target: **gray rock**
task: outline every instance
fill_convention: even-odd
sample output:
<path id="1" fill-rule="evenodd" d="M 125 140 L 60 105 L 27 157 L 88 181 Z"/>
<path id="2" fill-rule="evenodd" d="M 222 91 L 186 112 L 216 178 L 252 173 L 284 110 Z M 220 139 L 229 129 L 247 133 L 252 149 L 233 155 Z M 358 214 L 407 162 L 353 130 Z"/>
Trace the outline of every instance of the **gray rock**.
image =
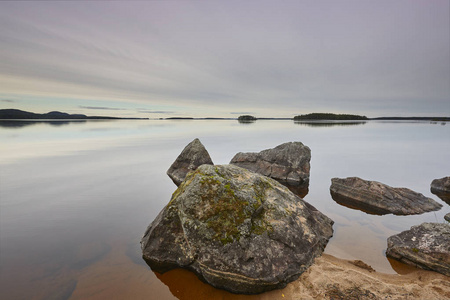
<path id="1" fill-rule="evenodd" d="M 188 174 L 185 180 L 174 193 L 169 203 L 149 226 L 141 242 L 143 257 L 152 269 L 160 273 L 179 267 L 191 270 L 202 280 L 215 287 L 227 290 L 234 293 L 254 294 L 282 287 L 299 277 L 323 251 L 333 232 L 332 227 L 333 221 L 291 192 L 288 188 L 269 178 L 233 165 L 202 165 L 195 171 Z"/>
<path id="2" fill-rule="evenodd" d="M 388 247 L 386 253 L 387 256 L 407 264 L 419 267 L 423 269 L 436 271 L 445 275 L 450 276 L 450 225 L 441 223 L 424 223 L 420 225 L 411 227 L 411 229 L 390 237 L 387 239 Z"/>
<path id="3" fill-rule="evenodd" d="M 444 219 L 448 222 L 450 222 L 450 213 L 447 213 L 444 217 Z"/>
<path id="4" fill-rule="evenodd" d="M 173 181 L 178 187 L 186 176 L 188 172 L 192 171 L 196 169 L 201 165 L 206 164 L 213 165 L 212 159 L 211 159 L 209 154 L 203 145 L 198 138 L 196 138 L 184 148 L 182 152 L 171 166 L 167 172 L 167 174 Z"/>
<path id="5" fill-rule="evenodd" d="M 450 204 L 450 176 L 442 178 L 433 180 L 431 184 L 431 192 L 436 195 L 448 204 Z"/>
<path id="6" fill-rule="evenodd" d="M 350 177 L 348 178 L 335 178 L 331 179 L 332 183 L 330 189 L 331 196 L 337 202 L 346 206 L 359 209 L 368 213 L 382 215 L 391 213 L 395 215 L 403 215 L 420 214 L 426 212 L 439 210 L 443 206 L 430 198 L 406 188 L 394 188 L 384 184 L 374 181 L 369 181 L 356 177 Z"/>
<path id="7" fill-rule="evenodd" d="M 277 180 L 282 183 L 292 185 L 307 185 L 309 182 L 311 149 L 300 142 L 288 142 L 271 149 L 264 150 L 258 153 L 237 153 L 232 159 L 230 163 Z"/>
<path id="8" fill-rule="evenodd" d="M 431 189 L 434 190 L 450 193 L 450 176 L 446 177 L 445 177 L 438 179 L 433 180 L 431 184 Z"/>

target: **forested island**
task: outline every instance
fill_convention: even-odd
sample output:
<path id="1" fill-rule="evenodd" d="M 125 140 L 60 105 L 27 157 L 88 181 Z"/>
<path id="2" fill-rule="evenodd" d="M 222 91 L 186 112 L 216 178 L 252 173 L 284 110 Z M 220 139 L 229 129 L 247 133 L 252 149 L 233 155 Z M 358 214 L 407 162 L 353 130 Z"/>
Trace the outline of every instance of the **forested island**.
<path id="1" fill-rule="evenodd" d="M 256 121 L 257 119 L 257 118 L 251 115 L 242 115 L 238 117 L 238 121 Z"/>
<path id="2" fill-rule="evenodd" d="M 299 115 L 298 115 L 293 118 L 294 121 L 315 120 L 370 120 L 365 116 L 356 115 L 348 114 L 343 114 L 323 113 L 309 113 L 311 114 Z"/>
<path id="3" fill-rule="evenodd" d="M 0 119 L 17 120 L 33 120 L 37 119 L 44 120 L 62 120 L 60 119 L 69 120 L 109 120 L 132 119 L 149 119 L 147 118 L 121 118 L 117 117 L 97 116 L 87 116 L 83 114 L 70 114 L 62 112 L 57 111 L 53 111 L 48 113 L 41 114 L 24 111 L 16 109 L 0 109 Z"/>

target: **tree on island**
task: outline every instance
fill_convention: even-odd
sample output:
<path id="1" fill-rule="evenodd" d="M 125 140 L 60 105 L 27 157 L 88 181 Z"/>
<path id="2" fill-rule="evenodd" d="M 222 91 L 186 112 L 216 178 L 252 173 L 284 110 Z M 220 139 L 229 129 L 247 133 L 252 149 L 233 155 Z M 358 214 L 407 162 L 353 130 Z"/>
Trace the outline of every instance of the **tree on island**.
<path id="1" fill-rule="evenodd" d="M 313 113 L 309 114 L 303 115 L 298 115 L 294 117 L 294 121 L 307 120 L 367 120 L 369 119 L 365 116 L 354 115 L 348 114 L 343 114 L 323 113 Z"/>
<path id="2" fill-rule="evenodd" d="M 240 121 L 253 121 L 257 120 L 257 118 L 253 116 L 249 115 L 241 115 L 243 116 L 239 116 L 238 119 Z"/>

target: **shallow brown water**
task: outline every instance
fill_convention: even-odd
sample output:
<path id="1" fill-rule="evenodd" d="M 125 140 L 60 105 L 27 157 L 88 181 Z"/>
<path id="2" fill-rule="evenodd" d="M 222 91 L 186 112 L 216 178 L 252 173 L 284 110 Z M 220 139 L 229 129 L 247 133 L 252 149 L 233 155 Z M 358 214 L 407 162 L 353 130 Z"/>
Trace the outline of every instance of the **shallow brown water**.
<path id="1" fill-rule="evenodd" d="M 340 258 L 362 260 L 378 271 L 403 274 L 411 269 L 387 259 L 384 254 L 387 237 L 423 222 L 443 222 L 443 216 L 450 211 L 450 206 L 429 192 L 432 179 L 450 175 L 450 125 L 438 125 L 425 122 L 406 123 L 370 122 L 358 125 L 338 126 L 313 126 L 286 121 L 259 121 L 249 124 L 241 124 L 236 121 L 159 121 L 120 121 L 69 123 L 58 126 L 41 122 L 27 125 L 0 127 L 0 264 L 0 287 L 3 299 L 255 299 L 282 298 L 282 290 L 256 296 L 235 295 L 215 289 L 203 283 L 187 270 L 175 270 L 162 275 L 153 273 L 140 257 L 139 241 L 146 228 L 168 201 L 176 188 L 165 172 L 186 144 L 198 136 L 216 164 L 226 164 L 238 152 L 260 151 L 288 141 L 301 141 L 312 149 L 311 182 L 305 199 L 335 221 L 334 235 L 324 252 Z M 333 201 L 329 192 L 331 177 L 358 176 L 365 179 L 379 181 L 395 187 L 407 187 L 432 198 L 445 206 L 440 211 L 413 216 L 372 215 L 342 206 Z"/>

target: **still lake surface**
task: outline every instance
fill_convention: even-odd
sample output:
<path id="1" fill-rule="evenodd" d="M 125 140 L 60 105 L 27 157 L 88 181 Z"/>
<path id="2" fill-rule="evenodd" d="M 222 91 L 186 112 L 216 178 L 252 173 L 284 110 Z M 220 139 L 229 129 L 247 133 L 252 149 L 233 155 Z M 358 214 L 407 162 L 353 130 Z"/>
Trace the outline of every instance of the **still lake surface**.
<path id="1" fill-rule="evenodd" d="M 300 141 L 311 148 L 312 153 L 309 192 L 304 199 L 335 221 L 333 236 L 324 252 L 340 258 L 362 260 L 378 271 L 389 273 L 401 273 L 406 269 L 402 266 L 385 258 L 386 238 L 423 222 L 444 222 L 443 216 L 450 211 L 450 206 L 430 192 L 430 183 L 434 179 L 450 175 L 450 124 L 423 122 L 377 122 L 334 124 L 299 124 L 285 120 L 260 120 L 246 125 L 234 120 L 120 120 L 122 121 L 47 122 L 0 122 L 0 288 L 3 299 L 187 299 L 191 298 L 258 299 L 258 296 L 234 295 L 214 289 L 202 283 L 187 271 L 177 270 L 161 275 L 153 273 L 141 258 L 139 241 L 148 225 L 168 202 L 176 187 L 165 173 L 184 147 L 195 138 L 199 138 L 207 149 L 215 164 L 227 164 L 237 152 L 257 152 L 291 141 Z M 412 216 L 372 215 L 342 206 L 333 201 L 329 192 L 332 177 L 356 176 L 369 180 L 376 180 L 394 187 L 407 187 L 434 199 L 445 206 L 439 211 Z"/>

